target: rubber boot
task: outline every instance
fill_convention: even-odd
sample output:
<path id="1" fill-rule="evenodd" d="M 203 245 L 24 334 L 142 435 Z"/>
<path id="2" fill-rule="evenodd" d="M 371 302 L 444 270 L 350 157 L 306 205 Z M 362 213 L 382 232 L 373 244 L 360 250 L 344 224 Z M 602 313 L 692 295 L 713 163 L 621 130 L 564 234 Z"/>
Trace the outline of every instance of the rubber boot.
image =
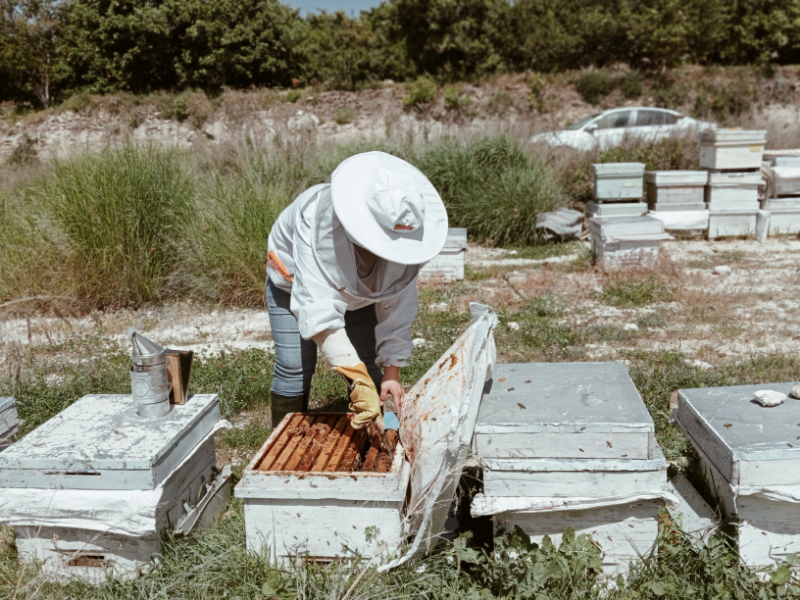
<path id="1" fill-rule="evenodd" d="M 306 412 L 308 409 L 308 401 L 309 395 L 305 395 L 289 397 L 281 395 L 273 391 L 271 394 L 271 411 L 272 427 L 275 429 L 287 414 L 297 412 Z"/>

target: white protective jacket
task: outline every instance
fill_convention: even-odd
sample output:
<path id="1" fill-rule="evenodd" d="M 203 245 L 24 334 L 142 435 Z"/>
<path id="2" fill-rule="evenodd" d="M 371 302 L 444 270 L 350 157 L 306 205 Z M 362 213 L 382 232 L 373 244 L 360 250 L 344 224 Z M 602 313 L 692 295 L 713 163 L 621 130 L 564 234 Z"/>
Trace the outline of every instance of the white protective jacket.
<path id="1" fill-rule="evenodd" d="M 378 325 L 375 330 L 376 340 L 377 366 L 384 368 L 389 366 L 406 367 L 413 348 L 410 327 L 416 315 L 418 300 L 416 285 L 418 272 L 422 265 L 403 265 L 379 259 L 376 265 L 377 279 L 371 290 L 357 277 L 354 247 L 333 210 L 329 184 L 319 184 L 305 191 L 280 214 L 270 233 L 268 243 L 269 251 L 274 252 L 293 277 L 293 281 L 287 281 L 276 269 L 268 268 L 268 274 L 273 284 L 291 294 L 291 311 L 298 320 L 301 337 L 310 339 L 323 332 L 344 329 L 344 313 L 375 304 Z"/>

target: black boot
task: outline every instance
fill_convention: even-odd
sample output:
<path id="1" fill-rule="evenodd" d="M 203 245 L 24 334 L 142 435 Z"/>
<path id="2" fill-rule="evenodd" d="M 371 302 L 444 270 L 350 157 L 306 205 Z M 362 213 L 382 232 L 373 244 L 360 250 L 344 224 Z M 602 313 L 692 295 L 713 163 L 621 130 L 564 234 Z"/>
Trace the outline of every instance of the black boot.
<path id="1" fill-rule="evenodd" d="M 304 395 L 289 397 L 281 395 L 273 391 L 271 394 L 271 411 L 272 427 L 275 429 L 287 414 L 297 412 L 307 412 L 308 408 L 308 402 L 309 394 Z"/>

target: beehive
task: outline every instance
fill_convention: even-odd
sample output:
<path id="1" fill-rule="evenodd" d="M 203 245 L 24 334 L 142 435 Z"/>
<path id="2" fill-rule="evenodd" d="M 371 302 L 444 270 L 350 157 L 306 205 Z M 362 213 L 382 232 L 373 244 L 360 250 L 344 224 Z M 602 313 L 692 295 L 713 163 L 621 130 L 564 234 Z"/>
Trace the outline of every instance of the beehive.
<path id="1" fill-rule="evenodd" d="M 679 390 L 675 419 L 701 457 L 699 484 L 726 517 L 738 519 L 738 554 L 745 564 L 756 567 L 772 565 L 800 548 L 800 443 L 796 440 L 800 434 L 800 401 L 789 398 L 778 407 L 764 408 L 754 401 L 754 392 L 765 389 L 788 393 L 795 383 L 778 383 L 725 387 Z"/>
<path id="2" fill-rule="evenodd" d="M 0 452 L 13 443 L 15 435 L 19 429 L 19 421 L 17 411 L 16 402 L 13 397 L 0 397 Z"/>
<path id="3" fill-rule="evenodd" d="M 655 205 L 672 204 L 686 204 L 698 206 L 700 210 L 704 210 L 704 191 L 707 180 L 707 173 L 703 171 L 649 171 L 644 174 L 647 187 L 647 200 L 651 210 Z"/>
<path id="4" fill-rule="evenodd" d="M 643 198 L 643 178 L 645 165 L 641 163 L 610 163 L 608 164 L 595 164 L 591 165 L 593 178 L 594 198 L 605 202 L 639 199 Z"/>
<path id="5" fill-rule="evenodd" d="M 716 210 L 710 207 L 708 213 L 708 235 L 709 239 L 713 239 L 728 236 L 748 236 L 755 235 L 759 208 L 756 206 L 755 208 L 746 210 Z"/>
<path id="6" fill-rule="evenodd" d="M 467 249 L 467 228 L 450 228 L 443 248 L 437 256 L 422 267 L 419 273 L 419 278 L 425 280 L 434 280 L 444 282 L 450 282 L 464 279 L 464 267 L 465 253 Z"/>
<path id="7" fill-rule="evenodd" d="M 159 419 L 143 419 L 138 416 L 136 403 L 130 395 L 90 395 L 82 398 L 0 454 L 0 520 L 13 525 L 21 560 L 44 562 L 44 571 L 58 577 L 76 575 L 92 582 L 103 580 L 107 574 L 130 575 L 148 568 L 153 555 L 161 551 L 160 534 L 166 528 L 177 523 L 187 505 L 196 502 L 204 484 L 211 481 L 215 466 L 214 433 L 221 423 L 217 395 L 193 395 L 185 405 L 173 407 L 169 414 Z"/>
<path id="8" fill-rule="evenodd" d="M 618 217 L 589 218 L 590 245 L 593 255 L 598 261 L 608 266 L 615 266 L 636 263 L 640 264 L 655 261 L 659 258 L 661 241 L 673 238 L 664 232 L 664 225 L 662 221 L 648 216 L 621 216 Z"/>
<path id="9" fill-rule="evenodd" d="M 766 131 L 760 130 L 718 129 L 711 129 L 701 133 L 700 144 L 699 164 L 701 168 L 724 171 L 729 170 L 733 171 L 754 170 L 760 169 L 764 147 L 766 142 Z"/>
<path id="10" fill-rule="evenodd" d="M 328 560 L 356 551 L 368 556 L 379 550 L 383 541 L 394 543 L 402 538 L 406 495 L 410 476 L 410 466 L 404 459 L 402 446 L 394 430 L 388 430 L 384 440 L 374 429 L 353 430 L 351 424 L 352 414 L 309 414 L 293 413 L 284 418 L 244 471 L 242 479 L 235 489 L 236 496 L 244 499 L 247 546 L 253 551 L 268 549 L 282 561 L 300 555 L 309 555 L 318 559 Z"/>
<path id="11" fill-rule="evenodd" d="M 484 398 L 475 431 L 473 450 L 484 468 L 484 494 L 473 507 L 481 514 L 494 514 L 496 530 L 520 525 L 536 542 L 548 534 L 557 543 L 565 527 L 574 527 L 577 533 L 589 533 L 604 549 L 603 565 L 608 573 L 625 572 L 630 562 L 651 548 L 657 536 L 657 512 L 665 493 L 667 463 L 656 442 L 654 424 L 622 362 L 601 363 L 499 364 L 491 393 Z"/>
<path id="12" fill-rule="evenodd" d="M 626 202 L 600 203 L 593 201 L 587 203 L 586 210 L 586 216 L 590 218 L 595 217 L 611 218 L 616 217 L 636 217 L 644 215 L 647 211 L 647 205 L 643 202 Z"/>

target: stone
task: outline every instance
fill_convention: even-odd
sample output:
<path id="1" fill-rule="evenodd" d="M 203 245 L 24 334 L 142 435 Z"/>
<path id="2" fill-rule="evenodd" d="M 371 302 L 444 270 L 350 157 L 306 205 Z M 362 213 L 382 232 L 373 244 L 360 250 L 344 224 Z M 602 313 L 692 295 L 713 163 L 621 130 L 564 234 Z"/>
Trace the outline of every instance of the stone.
<path id="1" fill-rule="evenodd" d="M 792 389 L 790 393 L 790 396 L 796 399 L 800 399 L 800 385 L 795 385 Z"/>
<path id="2" fill-rule="evenodd" d="M 432 303 L 428 305 L 428 311 L 433 313 L 437 312 L 441 312 L 449 310 L 449 304 L 445 302 L 440 303 Z"/>
<path id="3" fill-rule="evenodd" d="M 519 323 L 515 322 L 508 322 L 508 326 L 509 330 L 514 331 L 519 331 L 520 327 Z"/>
<path id="4" fill-rule="evenodd" d="M 765 407 L 773 407 L 782 404 L 787 397 L 786 394 L 772 390 L 759 390 L 754 393 L 754 397 L 758 403 Z"/>
<path id="5" fill-rule="evenodd" d="M 710 370 L 715 368 L 714 365 L 708 363 L 700 360 L 685 359 L 685 363 L 693 367 L 698 368 L 702 370 Z"/>
<path id="6" fill-rule="evenodd" d="M 423 338 L 413 338 L 412 342 L 415 348 L 424 346 L 426 344 L 426 340 Z"/>
<path id="7" fill-rule="evenodd" d="M 624 332 L 625 331 L 638 331 L 639 329 L 637 325 L 633 323 L 626 323 L 623 327 Z"/>
<path id="8" fill-rule="evenodd" d="M 714 273 L 718 275 L 726 276 L 731 274 L 733 272 L 732 271 L 731 267 L 724 265 L 720 265 L 722 266 L 718 266 L 714 267 Z"/>

